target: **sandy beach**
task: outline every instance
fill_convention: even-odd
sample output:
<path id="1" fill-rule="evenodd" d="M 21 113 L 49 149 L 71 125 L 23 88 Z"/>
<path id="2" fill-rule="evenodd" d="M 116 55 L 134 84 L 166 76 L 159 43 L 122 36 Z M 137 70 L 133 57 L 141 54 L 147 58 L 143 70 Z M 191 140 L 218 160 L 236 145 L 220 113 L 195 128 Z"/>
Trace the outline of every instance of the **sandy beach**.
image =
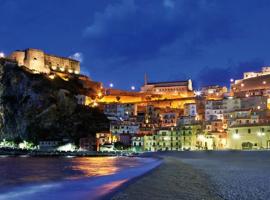
<path id="1" fill-rule="evenodd" d="M 124 188 L 111 199 L 116 200 L 146 200 L 180 199 L 185 200 L 191 199 L 206 200 L 215 200 L 222 199 L 214 192 L 215 188 L 211 185 L 209 180 L 207 176 L 199 170 L 192 168 L 190 165 L 182 163 L 179 159 L 165 156 L 163 164 L 154 170 L 143 177 L 130 184 Z"/>

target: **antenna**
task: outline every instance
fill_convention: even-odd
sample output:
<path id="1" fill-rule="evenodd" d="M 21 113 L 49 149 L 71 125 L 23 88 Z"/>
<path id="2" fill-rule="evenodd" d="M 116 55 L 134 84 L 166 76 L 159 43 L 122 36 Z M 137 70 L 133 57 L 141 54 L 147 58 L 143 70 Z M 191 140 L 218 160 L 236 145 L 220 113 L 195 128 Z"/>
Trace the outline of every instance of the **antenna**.
<path id="1" fill-rule="evenodd" d="M 144 77 L 144 83 L 146 86 L 148 82 L 147 78 L 147 74 L 145 72 Z"/>

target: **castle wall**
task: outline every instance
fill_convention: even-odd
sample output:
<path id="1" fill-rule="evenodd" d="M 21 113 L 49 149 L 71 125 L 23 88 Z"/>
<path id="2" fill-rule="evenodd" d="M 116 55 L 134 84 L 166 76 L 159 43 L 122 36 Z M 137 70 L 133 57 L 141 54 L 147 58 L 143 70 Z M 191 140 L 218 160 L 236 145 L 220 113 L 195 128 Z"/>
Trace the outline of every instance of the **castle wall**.
<path id="1" fill-rule="evenodd" d="M 34 49 L 26 49 L 28 50 L 20 51 L 16 51 L 12 53 L 9 57 L 12 59 L 16 60 L 18 62 L 19 66 L 24 66 L 36 72 L 43 73 L 49 73 L 52 71 L 67 73 L 72 73 L 79 74 L 80 72 L 80 65 L 79 61 L 74 60 L 67 58 L 51 55 L 45 54 L 42 50 Z"/>
<path id="2" fill-rule="evenodd" d="M 14 51 L 10 56 L 10 58 L 17 61 L 19 66 L 20 66 L 24 65 L 25 53 L 24 51 Z"/>
<path id="3" fill-rule="evenodd" d="M 50 73 L 50 69 L 45 66 L 45 55 L 43 51 L 34 49 L 30 49 L 25 52 L 25 66 L 34 71 L 45 73 Z"/>

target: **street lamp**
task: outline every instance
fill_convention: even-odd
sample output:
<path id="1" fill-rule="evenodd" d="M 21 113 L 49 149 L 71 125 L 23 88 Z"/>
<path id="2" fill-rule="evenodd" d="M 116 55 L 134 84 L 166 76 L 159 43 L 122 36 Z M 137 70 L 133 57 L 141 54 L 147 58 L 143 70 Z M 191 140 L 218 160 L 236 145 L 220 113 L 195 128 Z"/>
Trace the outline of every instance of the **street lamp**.
<path id="1" fill-rule="evenodd" d="M 131 90 L 135 90 L 135 86 L 131 86 Z"/>
<path id="2" fill-rule="evenodd" d="M 230 80 L 231 84 L 234 80 L 232 77 Z"/>
<path id="3" fill-rule="evenodd" d="M 111 83 L 109 84 L 110 88 L 113 88 L 115 86 L 113 85 L 115 84 Z"/>

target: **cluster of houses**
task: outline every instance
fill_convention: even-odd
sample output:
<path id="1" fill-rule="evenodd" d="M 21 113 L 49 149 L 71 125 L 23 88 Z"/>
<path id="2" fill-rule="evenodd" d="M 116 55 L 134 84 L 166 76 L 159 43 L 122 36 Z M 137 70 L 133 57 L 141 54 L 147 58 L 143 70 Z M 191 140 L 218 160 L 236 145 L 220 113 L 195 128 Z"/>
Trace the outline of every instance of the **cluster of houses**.
<path id="1" fill-rule="evenodd" d="M 270 100 L 270 67 L 264 67 L 260 73 L 250 72 L 244 73 L 243 79 L 237 80 L 231 80 L 231 85 L 229 91 L 226 87 L 218 86 L 210 86 L 202 88 L 200 91 L 193 91 L 190 85 L 190 81 L 187 82 L 188 87 L 186 93 L 192 91 L 193 96 L 178 96 L 183 90 L 174 89 L 177 87 L 183 86 L 183 82 L 166 82 L 165 85 L 161 83 L 156 83 L 157 87 L 148 87 L 148 93 L 161 91 L 164 98 L 158 101 L 137 102 L 133 103 L 117 102 L 104 104 L 103 109 L 104 112 L 110 120 L 110 132 L 97 133 L 96 143 L 98 151 L 106 151 L 115 150 L 116 144 L 122 148 L 132 150 L 137 152 L 144 151 L 211 150 L 217 150 L 234 149 L 238 150 L 253 149 L 270 149 L 270 114 L 269 110 Z M 169 96 L 173 98 L 166 98 L 166 92 L 169 92 Z M 164 107 L 164 101 L 169 102 Z M 171 96 L 177 91 L 175 97 Z"/>

